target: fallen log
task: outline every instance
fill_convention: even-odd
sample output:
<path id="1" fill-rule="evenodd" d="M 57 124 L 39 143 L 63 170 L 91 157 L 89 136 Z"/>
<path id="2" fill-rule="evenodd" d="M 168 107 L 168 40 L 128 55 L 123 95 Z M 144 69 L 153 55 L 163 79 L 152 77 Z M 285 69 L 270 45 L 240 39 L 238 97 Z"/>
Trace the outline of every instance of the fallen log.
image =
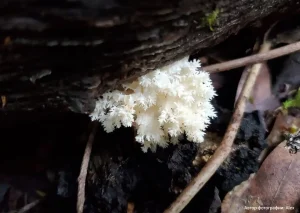
<path id="1" fill-rule="evenodd" d="M 132 1 L 111 0 L 1 0 L 0 4 L 0 91 L 2 106 L 2 111 L 52 109 L 61 111 L 70 110 L 82 113 L 89 113 L 93 110 L 95 101 L 104 91 L 115 88 L 123 82 L 128 81 L 178 59 L 219 43 L 251 22 L 261 19 L 276 11 L 299 10 L 298 0 L 175 0 Z"/>

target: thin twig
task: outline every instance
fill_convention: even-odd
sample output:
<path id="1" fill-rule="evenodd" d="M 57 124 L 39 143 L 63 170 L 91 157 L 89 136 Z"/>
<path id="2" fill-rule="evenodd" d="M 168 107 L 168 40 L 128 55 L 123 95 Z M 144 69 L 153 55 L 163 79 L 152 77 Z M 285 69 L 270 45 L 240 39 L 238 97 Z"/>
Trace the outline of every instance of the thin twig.
<path id="1" fill-rule="evenodd" d="M 179 213 L 185 207 L 204 185 L 210 178 L 224 161 L 230 153 L 233 142 L 235 138 L 241 122 L 245 109 L 245 105 L 251 94 L 254 85 L 262 64 L 254 64 L 251 69 L 248 76 L 238 100 L 237 104 L 229 125 L 227 129 L 223 139 L 220 145 L 212 157 L 202 169 L 201 171 L 191 182 L 183 191 L 167 210 L 164 211 L 164 213 Z M 263 53 L 269 50 L 272 43 L 266 42 L 262 44 L 259 52 Z"/>
<path id="2" fill-rule="evenodd" d="M 225 71 L 245 66 L 250 65 L 272 59 L 292 53 L 300 50 L 300 41 L 282 47 L 271 50 L 266 52 L 262 52 L 246 57 L 225 62 L 207 66 L 202 68 L 206 71 L 212 73 L 213 73 Z"/>
<path id="3" fill-rule="evenodd" d="M 17 211 L 11 211 L 14 212 L 21 213 L 25 213 L 27 212 L 36 206 L 41 202 L 41 200 L 38 200 L 34 201 L 26 205 Z"/>
<path id="4" fill-rule="evenodd" d="M 78 179 L 78 186 L 77 205 L 77 213 L 82 213 L 83 211 L 84 204 L 85 200 L 85 186 L 87 173 L 90 157 L 93 144 L 96 132 L 98 126 L 98 122 L 96 121 L 95 121 L 91 123 L 91 132 L 88 139 L 85 150 L 82 162 L 81 167 L 80 173 Z"/>

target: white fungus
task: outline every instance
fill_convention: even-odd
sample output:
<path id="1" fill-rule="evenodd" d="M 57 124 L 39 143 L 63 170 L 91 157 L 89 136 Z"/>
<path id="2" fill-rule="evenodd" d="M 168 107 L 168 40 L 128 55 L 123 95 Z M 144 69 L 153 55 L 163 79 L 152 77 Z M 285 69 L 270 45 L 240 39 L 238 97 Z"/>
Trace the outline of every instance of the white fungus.
<path id="1" fill-rule="evenodd" d="M 212 98 L 216 95 L 211 81 L 207 72 L 199 70 L 201 62 L 197 60 L 189 61 L 187 57 L 174 63 L 156 70 L 137 79 L 137 81 L 123 85 L 124 91 L 117 90 L 105 93 L 97 102 L 93 113 L 90 115 L 92 120 L 97 120 L 101 122 L 106 132 L 113 132 L 115 128 L 120 128 L 121 126 L 130 127 L 134 125 L 137 131 L 135 140 L 143 145 L 142 149 L 146 152 L 149 148 L 154 152 L 157 146 L 165 147 L 170 143 L 176 144 L 181 136 L 185 133 L 189 141 L 198 143 L 202 142 L 206 127 L 210 124 L 210 119 L 216 116 L 215 111 L 211 103 Z"/>

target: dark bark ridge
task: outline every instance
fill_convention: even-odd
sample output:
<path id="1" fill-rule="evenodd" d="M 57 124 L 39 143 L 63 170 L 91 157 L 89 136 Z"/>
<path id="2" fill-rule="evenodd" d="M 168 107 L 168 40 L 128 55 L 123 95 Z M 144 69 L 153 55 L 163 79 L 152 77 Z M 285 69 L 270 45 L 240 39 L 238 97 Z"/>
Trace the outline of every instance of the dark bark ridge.
<path id="1" fill-rule="evenodd" d="M 99 0 L 4 0 L 0 2 L 0 92 L 2 104 L 2 111 L 15 110 L 28 110 L 48 108 L 54 108 L 60 110 L 70 110 L 82 113 L 89 113 L 93 110 L 96 99 L 104 92 L 117 87 L 123 82 L 131 80 L 139 76 L 204 48 L 211 47 L 219 43 L 249 23 L 262 18 L 275 11 L 288 8 L 299 8 L 299 1 L 295 0 L 175 0 L 134 1 Z M 201 20 L 217 9 L 221 10 L 217 18 L 218 23 L 212 32 Z"/>

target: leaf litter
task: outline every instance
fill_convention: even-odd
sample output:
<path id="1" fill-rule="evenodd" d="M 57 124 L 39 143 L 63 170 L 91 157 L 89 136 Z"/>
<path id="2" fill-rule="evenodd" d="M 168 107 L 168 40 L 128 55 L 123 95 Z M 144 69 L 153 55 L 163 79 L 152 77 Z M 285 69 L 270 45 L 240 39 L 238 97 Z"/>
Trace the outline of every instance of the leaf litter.
<path id="1" fill-rule="evenodd" d="M 245 111 L 228 155 L 208 181 L 183 210 L 182 212 L 251 212 L 247 207 L 267 207 L 282 206 L 298 209 L 299 191 L 298 138 L 297 132 L 300 127 L 299 99 L 297 91 L 300 79 L 298 69 L 297 52 L 289 56 L 278 73 L 270 67 L 268 62 L 262 62 L 252 91 L 246 102 Z M 99 127 L 94 140 L 102 142 L 94 144 L 87 170 L 84 212 L 164 212 L 185 189 L 188 185 L 217 152 L 228 125 L 239 96 L 246 81 L 251 65 L 244 68 L 236 68 L 224 73 L 215 73 L 211 75 L 215 89 L 221 93 L 213 102 L 219 115 L 209 127 L 205 142 L 198 146 L 184 139 L 181 144 L 158 150 L 154 153 L 140 153 L 138 145 L 132 142 L 133 134 L 131 130 L 124 128 L 111 135 L 107 135 Z M 10 138 L 11 145 L 0 145 L 2 154 L 14 152 L 16 146 L 21 148 L 25 154 L 19 159 L 12 157 L 2 158 L 4 178 L 0 181 L 0 212 L 24 211 L 39 212 L 76 212 L 77 180 L 84 147 L 88 137 L 88 127 L 89 121 L 86 116 L 53 114 L 41 115 L 37 113 L 19 115 L 14 113 L 9 113 L 0 117 L 6 125 L 1 124 L 2 138 Z M 210 58 L 210 54 L 202 55 L 208 65 L 217 62 L 224 61 L 221 50 L 217 57 Z M 25 174 L 33 181 L 12 178 L 16 175 L 21 177 Z M 276 37 L 276 45 L 283 40 L 286 35 Z M 227 41 L 230 45 L 239 40 L 235 38 Z M 291 44 L 296 41 L 295 36 L 287 42 Z M 31 142 L 26 145 L 22 144 L 23 140 Z M 34 117 L 38 122 L 31 122 Z M 14 133 L 21 132 L 20 136 Z"/>

